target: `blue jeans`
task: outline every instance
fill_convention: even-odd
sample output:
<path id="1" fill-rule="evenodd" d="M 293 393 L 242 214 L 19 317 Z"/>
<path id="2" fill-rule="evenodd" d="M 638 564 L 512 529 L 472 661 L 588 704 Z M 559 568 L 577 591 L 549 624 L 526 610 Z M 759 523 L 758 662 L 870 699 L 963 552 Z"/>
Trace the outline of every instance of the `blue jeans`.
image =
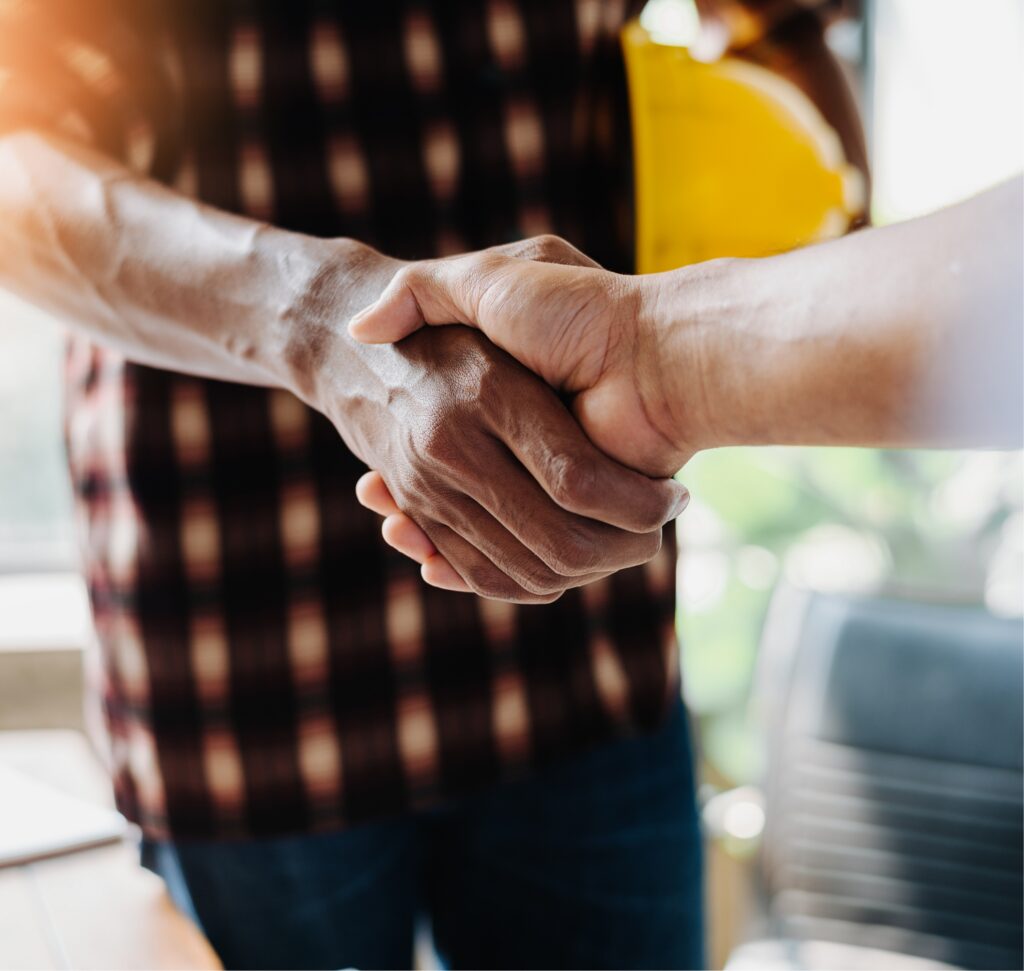
<path id="1" fill-rule="evenodd" d="M 165 878 L 178 906 L 195 917 L 228 968 L 410 968 L 417 920 L 429 918 L 437 953 L 452 968 L 703 968 L 702 862 L 687 719 L 681 703 L 659 733 L 621 740 L 521 781 L 502 785 L 431 812 L 404 816 L 335 833 L 243 842 L 145 843 L 142 861 Z"/>

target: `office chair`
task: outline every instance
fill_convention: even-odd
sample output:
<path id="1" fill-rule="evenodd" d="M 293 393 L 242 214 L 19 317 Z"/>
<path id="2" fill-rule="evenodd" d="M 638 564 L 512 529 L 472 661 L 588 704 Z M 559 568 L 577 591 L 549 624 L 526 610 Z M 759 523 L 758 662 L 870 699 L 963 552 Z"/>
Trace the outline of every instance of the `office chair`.
<path id="1" fill-rule="evenodd" d="M 763 937 L 736 948 L 725 967 L 734 971 L 755 968 L 1022 968 L 1022 951 L 1022 689 L 1024 685 L 1024 626 L 1019 619 L 1000 619 L 977 607 L 808 593 L 784 586 L 777 592 L 765 626 L 753 700 L 767 750 L 761 871 L 766 917 Z"/>

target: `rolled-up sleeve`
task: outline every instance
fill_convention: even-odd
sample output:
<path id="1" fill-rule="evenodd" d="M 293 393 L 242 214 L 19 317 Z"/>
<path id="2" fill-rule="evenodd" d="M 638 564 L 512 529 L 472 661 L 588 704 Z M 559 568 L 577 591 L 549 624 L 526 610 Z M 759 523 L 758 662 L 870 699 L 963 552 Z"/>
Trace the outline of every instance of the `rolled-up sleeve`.
<path id="1" fill-rule="evenodd" d="M 176 149 L 178 121 L 173 44 L 160 16 L 162 6 L 155 0 L 0 0 L 0 135 L 27 126 L 74 136 L 144 172 L 161 173 L 171 169 Z"/>

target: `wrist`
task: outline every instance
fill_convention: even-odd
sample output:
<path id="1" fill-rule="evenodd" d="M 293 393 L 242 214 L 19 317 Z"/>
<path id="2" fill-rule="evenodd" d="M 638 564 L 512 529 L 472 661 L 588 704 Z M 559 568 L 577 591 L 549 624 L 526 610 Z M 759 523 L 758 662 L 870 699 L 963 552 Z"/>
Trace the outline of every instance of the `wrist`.
<path id="1" fill-rule="evenodd" d="M 638 277 L 640 294 L 638 320 L 638 357 L 643 363 L 638 369 L 639 391 L 651 420 L 682 452 L 690 453 L 728 443 L 730 436 L 729 402 L 724 401 L 720 389 L 729 384 L 730 357 L 725 351 L 726 336 L 721 317 L 721 307 L 728 302 L 728 279 L 733 260 L 714 260 L 669 272 Z"/>
<path id="2" fill-rule="evenodd" d="M 798 444 L 827 441 L 841 408 L 823 414 L 822 402 L 838 403 L 851 397 L 840 375 L 853 359 L 869 359 L 859 341 L 849 339 L 856 328 L 836 329 L 823 309 L 834 295 L 829 269 L 819 269 L 822 249 L 755 259 L 718 259 L 651 278 L 650 317 L 661 331 L 659 361 L 663 377 L 660 395 L 664 417 L 695 450 L 735 445 Z M 876 361 L 862 365 L 863 374 L 877 376 L 886 370 Z"/>
<path id="3" fill-rule="evenodd" d="M 291 235 L 291 246 L 282 263 L 294 271 L 276 315 L 280 336 L 281 385 L 324 414 L 331 414 L 341 389 L 349 386 L 349 381 L 338 379 L 371 350 L 349 338 L 347 327 L 350 318 L 375 300 L 403 263 L 380 253 L 369 246 L 348 238 L 324 239 Z"/>

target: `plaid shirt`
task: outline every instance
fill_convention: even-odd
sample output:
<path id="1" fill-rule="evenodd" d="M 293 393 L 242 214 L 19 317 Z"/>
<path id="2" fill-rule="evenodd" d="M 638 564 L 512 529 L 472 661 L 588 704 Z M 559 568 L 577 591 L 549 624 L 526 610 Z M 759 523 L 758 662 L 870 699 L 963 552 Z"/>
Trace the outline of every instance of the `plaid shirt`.
<path id="1" fill-rule="evenodd" d="M 377 518 L 355 502 L 354 483 L 364 469 L 328 421 L 285 392 L 196 379 L 135 364 L 80 339 L 73 339 L 67 367 L 67 441 L 103 671 L 116 791 L 120 808 L 152 837 L 253 836 L 333 827 L 430 804 L 582 750 L 618 734 L 657 726 L 677 689 L 673 542 L 654 561 L 566 595 L 553 605 L 518 607 L 425 587 L 415 566 L 382 544 Z M 0 107 L 17 116 L 72 130 L 208 203 L 304 233 L 356 237 L 400 258 L 432 257 L 549 231 L 561 234 L 609 267 L 628 270 L 631 259 L 627 117 L 617 32 L 640 0 L 290 0 L 0 0 Z"/>

